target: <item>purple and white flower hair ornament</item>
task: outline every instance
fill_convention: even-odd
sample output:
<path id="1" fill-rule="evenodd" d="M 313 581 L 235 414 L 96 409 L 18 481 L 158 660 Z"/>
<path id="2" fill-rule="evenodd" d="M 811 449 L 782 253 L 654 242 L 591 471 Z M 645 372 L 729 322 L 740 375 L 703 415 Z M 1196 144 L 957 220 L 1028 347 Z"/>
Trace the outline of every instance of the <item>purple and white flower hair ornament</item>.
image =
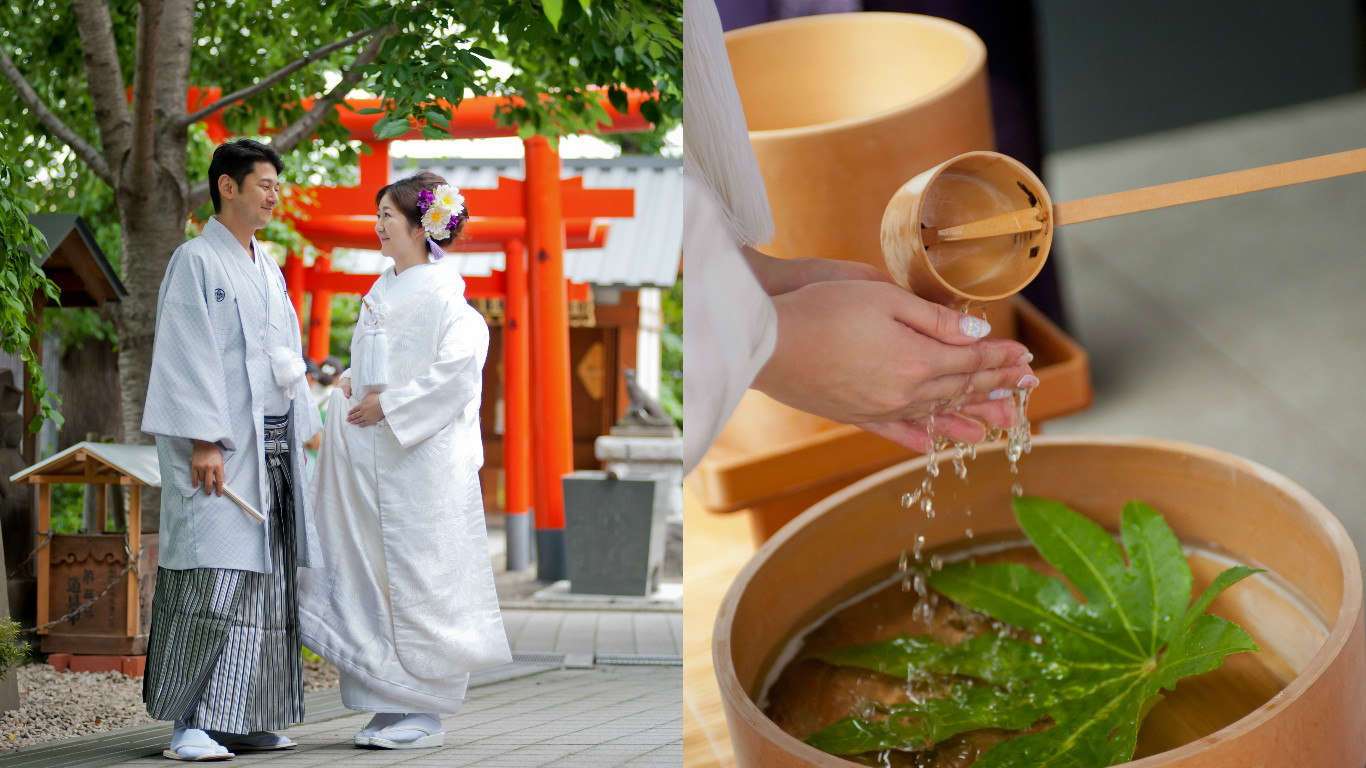
<path id="1" fill-rule="evenodd" d="M 433 190 L 423 189 L 418 194 L 417 207 L 421 215 L 421 223 L 428 236 L 427 241 L 430 253 L 436 260 L 441 258 L 446 254 L 438 243 L 438 239 L 444 239 L 454 232 L 457 227 L 460 213 L 464 210 L 465 202 L 458 189 L 444 183 Z"/>

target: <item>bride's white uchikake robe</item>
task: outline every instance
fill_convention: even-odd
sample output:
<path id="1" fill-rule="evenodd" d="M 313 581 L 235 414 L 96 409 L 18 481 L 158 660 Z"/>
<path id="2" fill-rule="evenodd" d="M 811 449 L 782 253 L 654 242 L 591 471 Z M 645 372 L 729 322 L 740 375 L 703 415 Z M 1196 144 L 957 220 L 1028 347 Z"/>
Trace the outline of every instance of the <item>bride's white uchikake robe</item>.
<path id="1" fill-rule="evenodd" d="M 435 262 L 381 275 L 364 301 L 382 310 L 388 345 L 388 387 L 379 395 L 385 418 L 372 427 L 349 425 L 345 416 L 365 395 L 356 385 L 348 402 L 339 387 L 332 392 L 314 479 L 314 506 L 325 566 L 300 573 L 300 614 L 304 643 L 362 685 L 393 701 L 413 701 L 413 711 L 456 711 L 464 696 L 469 672 L 512 661 L 494 586 L 478 474 L 483 458 L 479 419 L 482 368 L 487 354 L 489 334 L 482 316 L 463 299 L 464 282 L 451 263 Z M 352 343 L 353 367 L 359 365 L 360 339 L 375 317 L 363 306 Z"/>

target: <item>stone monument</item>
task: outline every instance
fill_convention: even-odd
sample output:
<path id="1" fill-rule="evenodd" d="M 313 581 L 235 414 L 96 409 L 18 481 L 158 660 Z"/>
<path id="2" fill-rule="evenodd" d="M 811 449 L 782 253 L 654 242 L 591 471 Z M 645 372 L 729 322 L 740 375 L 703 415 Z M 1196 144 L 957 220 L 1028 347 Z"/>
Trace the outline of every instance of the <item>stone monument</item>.
<path id="1" fill-rule="evenodd" d="M 634 369 L 625 369 L 624 375 L 631 400 L 623 416 L 607 435 L 596 438 L 594 455 L 606 465 L 606 471 L 619 477 L 659 477 L 670 489 L 664 497 L 667 538 L 663 575 L 666 580 L 682 580 L 682 436 L 672 419 L 659 403 L 639 386 Z"/>

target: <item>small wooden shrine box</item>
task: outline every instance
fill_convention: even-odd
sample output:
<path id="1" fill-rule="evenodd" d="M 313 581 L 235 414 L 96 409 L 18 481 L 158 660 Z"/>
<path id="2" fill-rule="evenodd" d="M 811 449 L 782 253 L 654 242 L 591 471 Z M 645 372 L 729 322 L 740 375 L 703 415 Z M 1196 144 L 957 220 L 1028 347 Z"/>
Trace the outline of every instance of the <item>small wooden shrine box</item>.
<path id="1" fill-rule="evenodd" d="M 140 655 L 146 652 L 152 595 L 157 566 L 157 535 L 141 533 L 142 486 L 161 487 L 156 447 L 81 442 L 11 477 L 12 482 L 38 485 L 38 535 L 43 542 L 51 531 L 51 485 L 56 484 L 93 484 L 99 486 L 96 496 L 96 531 L 88 533 L 54 534 L 37 560 L 37 623 L 39 627 L 60 618 L 101 595 L 114 581 L 120 582 L 86 610 L 65 621 L 39 631 L 42 652 L 111 655 Z M 128 486 L 128 524 L 126 532 L 106 532 L 106 501 L 108 485 Z M 131 555 L 137 555 L 136 566 L 128 568 Z"/>

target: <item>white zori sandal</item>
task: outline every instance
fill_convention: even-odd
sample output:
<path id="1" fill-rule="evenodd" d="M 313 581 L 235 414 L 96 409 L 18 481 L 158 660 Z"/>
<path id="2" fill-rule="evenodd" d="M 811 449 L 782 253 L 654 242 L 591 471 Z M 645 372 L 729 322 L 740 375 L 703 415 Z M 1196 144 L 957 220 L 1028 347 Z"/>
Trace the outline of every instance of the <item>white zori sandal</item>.
<path id="1" fill-rule="evenodd" d="M 421 713 L 412 713 L 374 733 L 369 740 L 369 746 L 387 749 L 437 748 L 444 745 L 444 734 L 439 716 L 435 714 Z"/>
<path id="2" fill-rule="evenodd" d="M 377 712 L 362 730 L 357 732 L 353 738 L 353 743 L 358 747 L 370 746 L 371 739 L 386 727 L 404 718 L 404 713 Z"/>
<path id="3" fill-rule="evenodd" d="M 234 757 L 233 753 L 213 740 L 205 731 L 186 727 L 183 722 L 176 722 L 170 747 L 161 753 L 168 759 L 199 762 L 228 760 Z"/>

